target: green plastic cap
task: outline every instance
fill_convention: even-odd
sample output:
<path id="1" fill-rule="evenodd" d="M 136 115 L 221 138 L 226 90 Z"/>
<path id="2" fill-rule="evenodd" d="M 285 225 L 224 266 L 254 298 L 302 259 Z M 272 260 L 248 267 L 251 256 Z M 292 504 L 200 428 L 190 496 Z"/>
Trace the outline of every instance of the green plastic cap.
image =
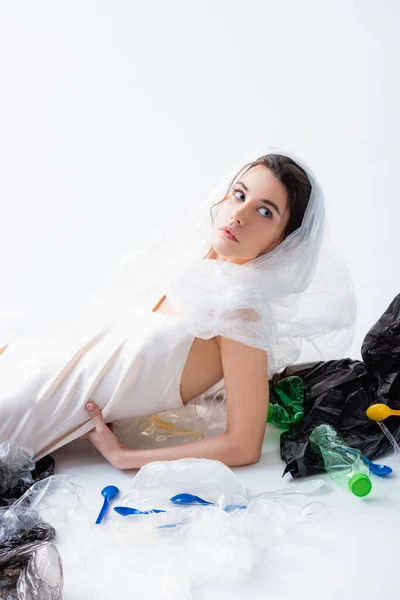
<path id="1" fill-rule="evenodd" d="M 371 480 L 366 474 L 362 473 L 357 473 L 351 477 L 348 484 L 351 492 L 355 495 L 359 497 L 363 497 L 369 494 L 371 490 L 372 486 Z"/>

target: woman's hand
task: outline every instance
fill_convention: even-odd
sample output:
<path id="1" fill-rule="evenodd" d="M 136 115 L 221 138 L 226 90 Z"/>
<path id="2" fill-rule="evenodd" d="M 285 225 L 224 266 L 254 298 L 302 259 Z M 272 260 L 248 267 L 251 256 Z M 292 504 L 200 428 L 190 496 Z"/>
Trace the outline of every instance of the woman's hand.
<path id="1" fill-rule="evenodd" d="M 93 403 L 88 403 L 86 408 L 92 418 L 95 429 L 92 430 L 85 436 L 95 447 L 115 468 L 122 469 L 124 461 L 123 459 L 125 454 L 128 449 L 124 444 L 119 441 L 111 429 L 107 426 L 97 405 Z"/>

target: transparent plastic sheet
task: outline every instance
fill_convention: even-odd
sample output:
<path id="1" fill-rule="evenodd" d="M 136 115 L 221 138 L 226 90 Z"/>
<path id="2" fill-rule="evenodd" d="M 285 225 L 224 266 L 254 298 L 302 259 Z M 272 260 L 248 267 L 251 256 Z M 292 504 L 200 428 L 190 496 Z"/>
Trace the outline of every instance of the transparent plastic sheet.
<path id="1" fill-rule="evenodd" d="M 66 527 L 76 514 L 80 504 L 79 491 L 69 476 L 51 476 L 35 483 L 16 501 L 11 506 L 0 508 L 0 569 L 1 593 L 7 598 L 18 600 L 61 600 L 63 587 L 63 574 L 59 552 L 53 543 L 57 531 Z"/>
<path id="2" fill-rule="evenodd" d="M 207 392 L 191 401 L 184 407 L 178 410 L 168 410 L 149 417 L 143 417 L 123 422 L 115 423 L 115 433 L 120 440 L 129 446 L 140 448 L 147 448 L 162 447 L 192 442 L 222 433 L 226 430 L 226 394 L 223 379 Z M 304 385 L 300 377 L 287 377 L 274 384 L 270 382 L 269 388 L 270 394 L 271 417 L 267 420 L 280 429 L 284 429 L 300 421 L 304 413 Z"/>
<path id="3" fill-rule="evenodd" d="M 390 443 L 394 452 L 395 459 L 399 462 L 400 462 L 400 449 L 399 445 L 394 437 L 388 429 L 385 424 L 380 421 L 377 421 L 377 424 Z"/>
<path id="4" fill-rule="evenodd" d="M 111 509 L 102 526 L 94 526 L 95 515 L 92 509 L 90 522 L 80 523 L 72 522 L 61 546 L 65 570 L 68 574 L 71 595 L 82 586 L 82 577 L 89 578 L 90 565 L 96 565 L 96 585 L 101 585 L 102 591 L 98 598 L 107 598 L 105 590 L 111 590 L 110 581 L 118 580 L 118 585 L 133 585 L 136 596 L 142 599 L 189 599 L 194 586 L 216 579 L 233 581 L 245 578 L 263 556 L 265 550 L 285 539 L 299 524 L 324 517 L 327 509 L 322 503 L 312 501 L 301 488 L 288 489 L 250 496 L 231 470 L 220 462 L 201 459 L 183 459 L 179 461 L 152 463 L 142 468 L 134 479 L 130 490 L 112 504 L 133 507 L 139 509 L 163 509 L 168 512 L 123 517 Z M 170 502 L 171 497 L 181 492 L 193 493 L 210 502 L 215 502 L 215 506 L 177 506 Z M 237 503 L 248 508 L 229 511 L 224 510 L 228 505 Z M 308 492 L 313 493 L 317 491 L 320 484 Z M 81 572 L 81 564 L 85 564 L 85 574 Z"/>
<path id="5" fill-rule="evenodd" d="M 63 528 L 67 526 L 70 522 L 83 507 L 82 498 L 83 491 L 79 486 L 75 484 L 72 477 L 68 475 L 54 475 L 32 485 L 23 496 L 12 505 L 10 511 L 20 510 L 35 511 L 39 514 L 41 518 L 55 528 L 58 532 Z"/>
<path id="6" fill-rule="evenodd" d="M 151 448 L 182 444 L 197 441 L 206 437 L 211 437 L 226 431 L 226 394 L 221 382 L 206 392 L 188 403 L 180 409 L 164 411 L 149 417 L 142 417 L 114 423 L 114 432 L 121 441 L 129 446 L 137 448 Z"/>

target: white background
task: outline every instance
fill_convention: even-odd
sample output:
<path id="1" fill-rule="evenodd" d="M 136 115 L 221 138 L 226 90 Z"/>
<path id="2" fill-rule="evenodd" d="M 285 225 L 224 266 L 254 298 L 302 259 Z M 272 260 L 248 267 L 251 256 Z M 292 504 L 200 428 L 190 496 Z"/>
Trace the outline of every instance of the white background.
<path id="1" fill-rule="evenodd" d="M 172 224 L 179 208 L 202 199 L 231 167 L 251 152 L 256 156 L 268 144 L 288 147 L 309 162 L 326 190 L 333 234 L 351 268 L 358 293 L 359 317 L 352 355 L 357 357 L 364 334 L 400 290 L 399 257 L 399 105 L 400 7 L 395 0 L 278 1 L 248 0 L 56 1 L 0 1 L 0 326 L 14 336 L 27 328 L 38 336 L 44 323 L 71 315 L 120 257 L 159 223 Z M 303 525 L 288 542 L 270 551 L 259 569 L 242 585 L 212 584 L 201 594 L 194 591 L 193 598 L 309 599 L 364 598 L 370 600 L 397 596 L 394 581 L 399 554 L 398 477 L 391 481 L 373 479 L 373 493 L 363 502 L 331 484 L 320 498 L 330 509 L 324 522 Z M 75 473 L 94 518 L 100 505 L 99 488 L 113 482 L 126 492 L 132 475 L 118 473 L 100 459 L 94 469 L 93 458 L 79 442 L 56 453 L 57 469 Z M 234 471 L 253 492 L 278 488 L 291 483 L 281 479 L 283 465 L 279 458 L 277 439 L 267 441 L 260 464 Z M 66 571 L 66 600 L 111 597 L 106 583 L 118 590 L 118 573 L 107 579 L 92 560 L 81 566 L 87 585 L 73 590 L 73 573 Z M 125 597 L 137 597 L 133 588 Z M 397 470 L 393 456 L 387 461 Z"/>
<path id="2" fill-rule="evenodd" d="M 176 565 L 176 572 L 171 572 L 170 588 L 163 589 L 158 566 L 165 555 L 162 550 L 148 568 L 145 587 L 136 561 L 132 560 L 132 569 L 125 573 L 120 564 L 126 564 L 126 558 L 109 529 L 104 529 L 105 548 L 100 544 L 94 547 L 95 521 L 103 499 L 99 492 L 106 485 L 115 484 L 122 494 L 114 500 L 114 506 L 120 504 L 121 498 L 131 490 L 133 471 L 117 471 L 83 441 L 77 441 L 62 448 L 54 454 L 58 472 L 72 474 L 79 487 L 82 504 L 60 532 L 68 546 L 59 546 L 65 570 L 64 600 L 108 600 L 115 597 L 124 600 L 294 600 L 385 600 L 398 597 L 398 568 L 400 544 L 399 498 L 400 494 L 399 463 L 394 456 L 380 457 L 379 461 L 393 467 L 393 472 L 388 478 L 371 475 L 372 491 L 366 498 L 358 498 L 323 475 L 325 485 L 313 495 L 294 495 L 288 514 L 289 523 L 300 516 L 300 509 L 310 502 L 322 503 L 317 519 L 307 519 L 287 533 L 280 544 L 258 554 L 258 560 L 252 561 L 250 548 L 236 539 L 232 540 L 232 581 L 228 575 L 208 581 L 212 565 L 205 565 L 207 584 L 193 586 L 188 594 L 182 593 L 190 573 L 190 543 L 187 561 Z M 293 479 L 288 475 L 282 479 L 283 463 L 279 455 L 279 431 L 272 426 L 267 429 L 261 462 L 232 470 L 250 494 L 282 489 L 289 491 L 308 479 Z M 260 519 L 260 531 L 268 535 L 268 525 Z M 87 533 L 87 540 L 82 541 L 82 534 L 77 523 L 81 523 Z M 223 563 L 225 543 L 217 557 Z M 135 528 L 128 533 L 135 545 Z M 254 567 L 246 573 L 247 560 Z M 240 548 L 239 557 L 233 548 Z M 107 516 L 115 514 L 111 508 Z M 79 560 L 75 549 L 79 548 Z M 238 562 L 241 555 L 244 563 Z"/>
<path id="3" fill-rule="evenodd" d="M 76 310 L 120 257 L 159 223 L 173 223 L 174 214 L 182 206 L 199 201 L 243 156 L 256 155 L 269 144 L 289 148 L 309 162 L 326 190 L 333 234 L 351 267 L 359 301 L 359 317 L 352 355 L 357 356 L 363 336 L 400 289 L 398 224 L 400 215 L 398 191 L 399 135 L 399 4 L 394 0 L 311 1 L 229 0 L 78 1 L 0 1 L 0 282 L 0 324 L 9 326 L 11 336 L 30 323 L 30 331 L 40 336 L 41 322 L 57 320 Z"/>

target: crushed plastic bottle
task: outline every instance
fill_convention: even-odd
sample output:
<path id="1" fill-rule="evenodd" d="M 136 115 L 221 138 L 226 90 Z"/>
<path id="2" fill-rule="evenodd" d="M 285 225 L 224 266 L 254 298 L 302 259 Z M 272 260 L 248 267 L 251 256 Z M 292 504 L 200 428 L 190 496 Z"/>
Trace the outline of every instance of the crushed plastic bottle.
<path id="1" fill-rule="evenodd" d="M 270 401 L 268 411 L 267 422 L 272 424 L 281 429 L 285 430 L 301 420 L 304 414 L 304 385 L 300 377 L 295 376 L 291 376 L 281 380 L 274 385 L 270 385 Z"/>
<path id="2" fill-rule="evenodd" d="M 369 468 L 364 460 L 360 451 L 349 447 L 343 439 L 332 426 L 325 424 L 321 424 L 312 431 L 309 438 L 311 446 L 316 452 L 320 452 L 322 456 L 326 470 L 331 479 L 343 487 L 348 489 L 355 495 L 359 497 L 364 497 L 370 493 L 372 486 L 369 476 Z"/>

